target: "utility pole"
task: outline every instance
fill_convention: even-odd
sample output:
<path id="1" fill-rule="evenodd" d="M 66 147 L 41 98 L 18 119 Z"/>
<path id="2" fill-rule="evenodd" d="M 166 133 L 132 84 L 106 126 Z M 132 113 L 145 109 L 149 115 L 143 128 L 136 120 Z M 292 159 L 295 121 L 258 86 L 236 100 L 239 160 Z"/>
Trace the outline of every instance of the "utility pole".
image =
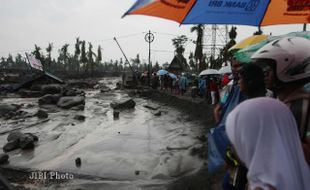
<path id="1" fill-rule="evenodd" d="M 133 69 L 130 63 L 122 49 L 115 36 L 114 39 L 122 53 L 126 60 L 129 65 L 130 68 L 134 76 L 134 74 L 135 74 Z"/>
<path id="2" fill-rule="evenodd" d="M 150 86 L 150 82 L 151 70 L 150 65 L 151 67 L 151 44 L 154 40 L 154 34 L 150 32 L 150 29 L 149 31 L 145 36 L 145 41 L 148 42 L 149 46 L 149 50 L 148 65 L 148 75 L 147 73 L 148 81 L 148 86 Z"/>

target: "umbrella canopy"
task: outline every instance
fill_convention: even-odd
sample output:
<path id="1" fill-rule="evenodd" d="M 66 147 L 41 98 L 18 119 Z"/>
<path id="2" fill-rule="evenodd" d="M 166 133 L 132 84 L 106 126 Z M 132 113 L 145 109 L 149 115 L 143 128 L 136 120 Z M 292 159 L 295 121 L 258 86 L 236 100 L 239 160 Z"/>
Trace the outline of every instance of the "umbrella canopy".
<path id="1" fill-rule="evenodd" d="M 219 74 L 218 70 L 212 69 L 205 69 L 207 70 L 203 70 L 199 75 L 199 76 L 208 75 L 218 75 Z"/>
<path id="2" fill-rule="evenodd" d="M 123 16 L 135 14 L 139 14 L 158 17 L 175 21 L 182 24 L 236 24 L 243 25 L 262 26 L 280 24 L 310 23 L 308 3 L 300 3 L 300 1 L 282 0 L 254 0 L 232 1 L 199 0 L 137 0 L 136 2 Z"/>
<path id="3" fill-rule="evenodd" d="M 232 73 L 231 66 L 229 65 L 227 66 L 225 66 L 220 69 L 219 68 L 219 72 L 218 70 L 219 74 Z"/>
<path id="4" fill-rule="evenodd" d="M 245 39 L 244 39 L 230 48 L 229 51 L 235 50 L 242 49 L 251 45 L 256 44 L 268 38 L 270 36 L 266 35 L 254 35 L 249 37 Z"/>
<path id="5" fill-rule="evenodd" d="M 161 69 L 163 70 L 158 70 L 157 75 L 161 76 L 164 75 L 165 75 L 169 73 L 168 71 Z"/>
<path id="6" fill-rule="evenodd" d="M 171 73 L 168 74 L 170 78 L 171 77 L 173 79 L 177 79 L 177 76 L 175 74 Z"/>

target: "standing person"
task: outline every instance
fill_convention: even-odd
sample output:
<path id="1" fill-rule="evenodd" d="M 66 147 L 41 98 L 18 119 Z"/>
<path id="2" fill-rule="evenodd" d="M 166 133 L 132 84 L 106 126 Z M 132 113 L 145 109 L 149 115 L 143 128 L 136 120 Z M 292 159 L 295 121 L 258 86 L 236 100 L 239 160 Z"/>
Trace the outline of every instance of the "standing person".
<path id="1" fill-rule="evenodd" d="M 177 77 L 174 81 L 173 88 L 174 86 L 174 92 L 177 96 L 179 93 L 179 82 L 180 78 L 179 80 L 180 76 L 178 74 Z"/>
<path id="2" fill-rule="evenodd" d="M 238 82 L 241 92 L 249 99 L 260 97 L 264 97 L 266 94 L 266 90 L 264 78 L 264 74 L 262 70 L 259 66 L 252 64 L 246 64 L 240 69 L 239 74 L 239 78 Z M 246 189 L 247 180 L 246 176 L 247 174 L 247 170 L 243 163 L 238 160 L 232 151 L 230 146 L 227 150 L 225 160 L 227 165 L 227 169 L 229 174 L 229 178 L 227 175 L 227 180 L 225 185 L 230 187 L 225 189 L 242 190 Z"/>
<path id="3" fill-rule="evenodd" d="M 278 99 L 282 101 L 289 106 L 296 120 L 299 131 L 300 137 L 303 143 L 305 156 L 310 167 L 310 100 L 310 94 L 303 89 L 304 85 L 310 81 L 310 40 L 299 37 L 285 37 L 273 41 L 267 44 L 260 49 L 251 57 L 254 63 L 262 67 L 265 72 L 271 72 L 271 82 Z"/>
<path id="4" fill-rule="evenodd" d="M 159 78 L 160 90 L 163 90 L 164 88 L 164 76 L 163 75 L 159 75 Z"/>
<path id="5" fill-rule="evenodd" d="M 192 78 L 191 91 L 191 96 L 194 100 L 198 94 L 198 86 L 199 82 L 197 76 L 194 74 L 192 74 Z"/>
<path id="6" fill-rule="evenodd" d="M 168 74 L 166 74 L 164 75 L 163 76 L 164 90 L 167 91 L 169 87 L 169 80 L 170 76 L 169 78 Z"/>
<path id="7" fill-rule="evenodd" d="M 210 87 L 210 83 L 211 79 L 210 81 L 210 76 L 207 75 L 205 78 L 206 82 L 206 89 L 205 94 L 206 100 L 209 104 L 211 101 L 211 94 Z"/>
<path id="8" fill-rule="evenodd" d="M 211 98 L 212 102 L 211 104 L 214 105 L 217 103 L 217 96 L 219 92 L 219 89 L 215 79 L 213 78 L 211 78 L 210 83 Z"/>
<path id="9" fill-rule="evenodd" d="M 176 79 L 174 79 L 168 75 L 168 80 L 169 78 L 168 82 L 169 80 L 168 85 L 169 89 L 170 87 L 170 93 L 173 93 L 173 81 Z"/>
<path id="10" fill-rule="evenodd" d="M 197 74 L 192 74 L 192 79 L 193 83 L 192 81 L 192 86 L 196 86 L 198 89 L 198 85 L 199 81 L 197 76 L 195 75 Z"/>
<path id="11" fill-rule="evenodd" d="M 249 190 L 307 190 L 310 186 L 310 170 L 305 160 L 303 153 L 295 120 L 293 115 L 286 105 L 277 100 L 270 98 L 255 98 L 244 102 L 237 106 L 228 116 L 226 122 L 226 130 L 228 137 L 232 144 L 240 160 L 245 164 L 248 169 L 247 179 L 248 179 Z"/>
<path id="12" fill-rule="evenodd" d="M 188 84 L 188 80 L 186 76 L 185 77 L 185 73 L 182 73 L 182 75 L 179 82 L 180 82 L 180 85 L 181 95 L 184 95 L 185 91 L 186 92 Z"/>
<path id="13" fill-rule="evenodd" d="M 217 123 L 224 123 L 226 119 L 227 114 L 237 105 L 241 102 L 246 99 L 244 95 L 244 94 L 241 93 L 240 88 L 238 84 L 239 76 L 239 72 L 243 64 L 235 59 L 232 59 L 231 63 L 232 75 L 232 80 L 230 81 L 232 84 L 231 88 L 228 89 L 230 90 L 225 93 L 228 94 L 225 102 L 217 104 L 214 109 L 214 118 Z"/>
<path id="14" fill-rule="evenodd" d="M 224 160 L 226 153 L 227 148 L 230 144 L 225 131 L 225 123 L 227 115 L 241 102 L 245 100 L 245 96 L 240 90 L 238 83 L 238 77 L 239 71 L 243 64 L 234 59 L 231 61 L 232 75 L 233 73 L 232 87 L 231 87 L 226 100 L 224 103 L 220 103 L 215 106 L 214 111 L 214 118 L 217 123 L 216 127 L 211 130 L 208 137 L 208 160 L 209 158 L 208 169 L 210 173 L 216 170 L 220 167 L 224 165 Z M 223 185 L 229 186 L 226 179 L 230 178 L 228 173 L 224 180 Z M 229 187 L 225 189 L 234 189 Z"/>
<path id="15" fill-rule="evenodd" d="M 206 79 L 204 78 L 200 78 L 199 83 L 199 95 L 203 98 L 205 96 L 206 90 Z"/>
<path id="16" fill-rule="evenodd" d="M 159 78 L 156 73 L 155 71 L 152 75 L 151 82 L 151 86 L 153 89 L 157 89 L 159 84 Z"/>
<path id="17" fill-rule="evenodd" d="M 176 94 L 176 87 L 175 89 L 176 85 L 177 81 L 176 83 L 177 79 L 178 78 L 172 78 L 172 82 L 171 87 L 172 87 L 171 90 L 172 94 Z"/>

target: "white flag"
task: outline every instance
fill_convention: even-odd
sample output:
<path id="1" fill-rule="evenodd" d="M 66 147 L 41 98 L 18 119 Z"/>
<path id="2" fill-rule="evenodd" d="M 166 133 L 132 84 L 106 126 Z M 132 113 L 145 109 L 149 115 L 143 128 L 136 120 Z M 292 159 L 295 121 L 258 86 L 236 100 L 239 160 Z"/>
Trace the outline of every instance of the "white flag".
<path id="1" fill-rule="evenodd" d="M 30 54 L 26 53 L 27 58 L 31 67 L 35 69 L 43 71 L 43 67 L 40 60 L 36 59 L 34 55 L 32 54 Z"/>

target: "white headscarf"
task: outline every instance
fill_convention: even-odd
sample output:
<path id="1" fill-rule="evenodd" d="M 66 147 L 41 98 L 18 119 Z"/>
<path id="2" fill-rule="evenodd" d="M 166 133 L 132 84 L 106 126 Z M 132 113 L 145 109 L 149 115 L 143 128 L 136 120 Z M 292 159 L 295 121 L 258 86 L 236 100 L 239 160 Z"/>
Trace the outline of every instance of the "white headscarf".
<path id="1" fill-rule="evenodd" d="M 245 101 L 236 107 L 228 116 L 226 122 L 226 132 L 239 157 L 245 164 L 248 169 L 247 176 L 251 190 L 258 187 L 269 190 L 271 186 L 278 190 L 305 190 L 310 189 L 310 170 L 305 160 L 299 135 L 294 117 L 286 105 L 277 100 L 265 97 L 263 98 L 257 98 Z"/>

